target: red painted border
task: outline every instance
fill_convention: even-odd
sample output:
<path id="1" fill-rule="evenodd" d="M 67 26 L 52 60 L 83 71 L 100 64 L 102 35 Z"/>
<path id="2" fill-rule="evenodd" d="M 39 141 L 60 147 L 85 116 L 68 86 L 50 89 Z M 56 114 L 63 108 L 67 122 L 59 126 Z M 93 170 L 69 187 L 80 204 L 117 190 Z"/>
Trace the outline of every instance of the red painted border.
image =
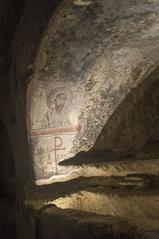
<path id="1" fill-rule="evenodd" d="M 77 127 L 63 128 L 55 128 L 43 130 L 35 130 L 31 132 L 31 136 L 46 135 L 61 133 L 75 133 L 75 132 L 79 133 L 80 132 L 80 128 L 78 125 Z"/>

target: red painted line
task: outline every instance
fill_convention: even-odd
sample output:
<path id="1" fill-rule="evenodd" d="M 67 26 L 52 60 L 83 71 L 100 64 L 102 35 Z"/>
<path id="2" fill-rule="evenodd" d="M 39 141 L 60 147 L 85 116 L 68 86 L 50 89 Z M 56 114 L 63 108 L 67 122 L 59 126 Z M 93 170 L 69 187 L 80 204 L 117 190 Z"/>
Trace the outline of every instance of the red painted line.
<path id="1" fill-rule="evenodd" d="M 34 130 L 31 132 L 31 136 L 46 135 L 61 133 L 69 133 L 80 132 L 80 128 L 78 127 L 71 127 L 69 128 L 56 128 L 52 129 L 40 130 Z"/>

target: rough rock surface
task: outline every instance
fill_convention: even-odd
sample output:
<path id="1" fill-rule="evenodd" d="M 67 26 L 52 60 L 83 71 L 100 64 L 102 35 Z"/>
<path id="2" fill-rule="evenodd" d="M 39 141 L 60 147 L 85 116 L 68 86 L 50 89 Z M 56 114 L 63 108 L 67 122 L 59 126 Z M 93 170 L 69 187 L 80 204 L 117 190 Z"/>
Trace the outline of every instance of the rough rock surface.
<path id="1" fill-rule="evenodd" d="M 79 237 L 79 228 L 81 232 L 80 237 L 91 238 L 113 238 L 157 239 L 159 226 L 158 219 L 158 164 L 159 160 L 158 143 L 154 151 L 154 146 L 158 140 L 158 128 L 159 110 L 158 106 L 159 94 L 158 74 L 159 54 L 159 0 L 96 0 L 92 1 L 76 0 L 72 1 L 66 0 L 57 8 L 59 1 L 28 0 L 17 29 L 10 51 L 10 97 L 13 114 L 5 116 L 16 159 L 17 209 L 17 218 L 18 238 L 29 238 L 34 239 L 37 232 L 46 239 L 53 235 L 64 238 Z M 36 222 L 36 216 L 31 214 L 29 206 L 31 203 L 42 206 L 40 221 Z M 75 210 L 63 210 L 55 208 L 43 210 L 43 206 L 50 207 L 55 203 L 64 208 L 70 207 Z M 90 211 L 104 215 L 89 214 L 83 211 Z M 33 185 L 28 181 L 33 178 Z M 83 212 L 75 211 L 80 208 Z M 33 171 L 36 178 L 36 186 Z M 84 151 L 87 153 L 78 154 Z"/>
<path id="2" fill-rule="evenodd" d="M 159 15 L 158 13 L 159 5 L 157 1 L 106 1 L 90 1 L 88 4 L 76 3 L 76 1 L 67 1 L 62 4 L 49 22 L 47 31 L 43 34 L 36 60 L 34 66 L 33 79 L 30 84 L 28 90 L 28 129 L 31 136 L 31 141 L 32 155 L 34 159 L 34 170 L 36 178 L 45 178 L 51 175 L 61 174 L 65 173 L 58 165 L 59 162 L 82 151 L 87 151 L 91 149 L 108 150 L 123 153 L 135 153 L 144 146 L 147 141 L 156 137 L 158 130 L 158 77 Z M 59 103 L 57 99 L 61 93 L 64 98 L 65 102 Z M 49 145 L 54 141 L 54 147 Z M 55 154 L 57 150 L 59 150 L 59 154 Z M 133 113 L 135 109 L 138 113 Z M 48 148 L 50 153 L 46 153 Z"/>
<path id="3" fill-rule="evenodd" d="M 105 216 L 88 213 L 83 213 L 79 211 L 75 210 L 62 210 L 55 207 L 47 209 L 43 212 L 41 220 L 42 224 L 41 233 L 42 238 L 49 239 L 56 237 L 58 239 L 78 238 L 95 239 L 99 238 L 104 239 L 108 238 L 119 239 L 149 239 L 147 238 L 158 239 L 158 224 L 156 224 L 156 221 L 152 221 L 154 226 L 147 227 L 147 223 L 143 221 L 138 222 L 138 224 L 132 221 L 128 221 L 123 218 L 110 216 Z M 156 227 L 156 230 L 153 229 Z"/>

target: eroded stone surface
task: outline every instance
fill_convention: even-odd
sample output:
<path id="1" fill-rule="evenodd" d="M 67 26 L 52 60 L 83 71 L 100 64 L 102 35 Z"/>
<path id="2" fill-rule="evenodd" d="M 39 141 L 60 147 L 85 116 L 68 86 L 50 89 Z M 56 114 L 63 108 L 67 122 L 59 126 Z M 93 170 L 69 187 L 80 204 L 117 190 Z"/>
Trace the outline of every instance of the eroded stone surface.
<path id="1" fill-rule="evenodd" d="M 125 0 L 101 1 L 89 1 L 83 0 L 65 1 L 51 21 L 46 32 L 46 25 L 49 18 L 53 13 L 58 1 L 28 0 L 26 8 L 22 11 L 24 1 L 2 0 L 0 12 L 1 24 L 0 55 L 0 71 L 2 88 L 1 93 L 1 117 L 5 121 L 11 140 L 16 160 L 16 178 L 17 204 L 17 238 L 35 238 L 35 226 L 34 217 L 27 206 L 19 207 L 23 203 L 24 195 L 27 190 L 26 183 L 32 174 L 32 157 L 34 165 L 34 171 L 36 178 L 51 178 L 44 183 L 56 182 L 56 184 L 37 188 L 39 191 L 38 200 L 42 200 L 43 204 L 48 203 L 52 199 L 64 197 L 65 202 L 70 199 L 64 194 L 72 194 L 70 205 L 81 209 L 79 201 L 92 199 L 93 204 L 82 203 L 83 210 L 95 211 L 94 203 L 101 203 L 98 208 L 99 214 L 104 200 L 114 207 L 116 211 L 105 210 L 105 212 L 123 215 L 131 214 L 135 217 L 141 214 L 157 218 L 158 200 L 157 181 L 150 180 L 158 174 L 158 155 L 151 154 L 146 161 L 140 162 L 134 158 L 118 158 L 122 162 L 102 163 L 97 157 L 94 162 L 87 158 L 86 163 L 78 162 L 79 168 L 73 167 L 58 166 L 58 162 L 85 150 L 95 149 L 129 153 L 132 155 L 145 144 L 148 138 L 158 138 L 158 47 L 159 43 L 158 10 L 158 0 L 129 1 Z M 144 222 L 135 218 L 136 224 L 143 226 L 139 238 L 158 239 L 158 220 L 144 218 Z M 109 227 L 116 231 L 110 222 L 108 227 L 101 219 L 101 224 L 96 227 L 89 226 L 82 235 L 96 237 L 100 236 L 101 230 L 96 234 L 95 230 L 102 226 L 102 233 L 107 236 Z M 27 103 L 29 142 L 32 155 L 28 155 L 28 146 L 27 142 L 25 108 L 26 85 L 30 81 Z M 17 33 L 8 56 L 8 49 L 21 10 L 22 16 L 17 28 Z M 127 223 L 121 224 L 119 219 L 116 224 L 119 229 L 114 237 L 120 238 Z M 45 31 L 36 62 L 33 61 L 43 31 Z M 73 235 L 61 233 L 60 227 L 58 231 L 63 238 Z M 77 236 L 79 227 L 75 227 L 73 237 Z M 94 216 L 86 214 L 86 221 Z M 122 238 L 130 236 L 130 230 L 128 234 L 122 234 Z M 57 223 L 51 219 L 49 224 L 52 231 L 52 222 Z M 112 178 L 107 177 L 112 175 L 123 176 Z M 35 196 L 34 191 L 30 191 L 31 197 Z M 10 87 L 8 87 L 9 83 L 8 75 L 10 75 Z M 69 226 L 72 230 L 72 219 Z M 96 176 L 104 176 L 102 180 Z M 11 65 L 10 74 L 7 71 Z M 6 14 L 2 14 L 5 7 Z M 53 101 L 50 109 L 50 101 Z M 87 185 L 87 191 L 83 190 Z M 72 181 L 63 182 L 67 179 Z M 144 210 L 145 204 L 148 207 Z M 60 223 L 64 222 L 59 218 Z M 91 178 L 81 178 L 81 176 Z M 112 237 L 112 232 L 108 237 Z"/>
<path id="2" fill-rule="evenodd" d="M 143 146 L 149 137 L 152 137 L 156 128 L 157 107 L 156 103 L 158 99 L 157 86 L 155 92 L 151 96 L 151 84 L 157 79 L 158 74 L 153 73 L 151 77 L 148 76 L 157 69 L 158 63 L 158 10 L 159 6 L 157 2 L 151 1 L 130 2 L 124 1 L 113 1 L 72 2 L 70 1 L 61 6 L 48 25 L 48 29 L 45 33 L 41 44 L 35 65 L 35 71 L 28 90 L 28 101 L 29 133 L 31 137 L 32 153 L 34 164 L 34 170 L 36 178 L 47 178 L 51 176 L 66 173 L 61 170 L 58 163 L 83 150 L 87 151 L 93 147 L 100 149 L 108 149 L 116 151 L 135 151 Z M 148 118 L 146 123 L 143 123 L 143 119 L 149 112 L 144 110 L 147 103 L 144 98 L 145 92 L 150 95 L 153 109 L 150 108 L 152 120 Z M 131 116 L 135 106 L 138 106 L 138 115 L 134 118 Z M 125 100 L 125 106 L 121 106 Z M 147 127 L 148 122 L 150 126 Z"/>
<path id="3" fill-rule="evenodd" d="M 70 167 L 68 166 L 70 172 L 69 173 L 57 176 L 57 175 L 53 176 L 48 179 L 40 179 L 36 181 L 37 186 L 38 185 L 45 185 L 54 183 L 59 182 L 64 182 L 75 179 L 80 177 L 84 177 L 105 176 L 120 176 L 133 175 L 144 174 L 155 175 L 159 175 L 159 161 L 158 159 L 150 160 L 152 159 L 142 160 L 137 160 L 133 158 L 132 160 L 125 160 L 112 162 L 102 163 L 97 163 L 86 165 Z M 65 172 L 65 167 L 64 170 Z"/>
<path id="4" fill-rule="evenodd" d="M 41 237 L 47 239 L 51 239 L 55 237 L 58 239 L 83 238 L 90 239 L 88 238 L 95 239 L 101 238 L 105 239 L 107 238 L 120 239 L 140 239 L 158 239 L 158 222 L 155 220 L 149 220 L 148 222 L 140 219 L 140 220 L 132 221 L 122 218 L 118 217 L 97 215 L 92 213 L 81 212 L 77 210 L 62 210 L 53 206 L 52 208 L 47 209 L 43 212 L 41 221 L 42 223 L 42 232 Z"/>
<path id="5" fill-rule="evenodd" d="M 124 195 L 124 194 L 108 193 L 104 193 L 104 189 L 100 194 L 97 187 L 95 192 L 81 191 L 66 197 L 60 198 L 52 202 L 57 206 L 63 209 L 71 208 L 89 212 L 93 212 L 98 214 L 107 215 L 114 215 L 129 218 L 154 218 L 159 219 L 158 215 L 159 207 L 159 198 L 158 194 L 154 195 L 153 196 L 153 192 L 145 193 L 137 193 L 132 194 L 128 192 Z"/>

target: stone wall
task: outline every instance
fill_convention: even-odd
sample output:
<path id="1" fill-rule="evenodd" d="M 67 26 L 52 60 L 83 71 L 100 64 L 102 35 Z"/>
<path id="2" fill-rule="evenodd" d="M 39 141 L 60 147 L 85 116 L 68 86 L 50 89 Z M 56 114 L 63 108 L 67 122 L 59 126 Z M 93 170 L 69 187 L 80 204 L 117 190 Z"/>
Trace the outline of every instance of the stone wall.
<path id="1" fill-rule="evenodd" d="M 82 151 L 97 150 L 104 150 L 127 154 L 133 154 L 143 147 L 147 141 L 153 137 L 158 127 L 157 119 L 158 117 L 157 94 L 158 66 L 158 40 L 156 32 L 158 28 L 158 5 L 154 2 L 138 2 L 112 1 L 97 1 L 80 3 L 65 1 L 59 7 L 51 19 L 42 37 L 34 64 L 34 69 L 28 89 L 27 102 L 27 114 L 29 139 L 31 156 L 33 160 L 34 175 L 38 179 L 69 173 L 68 168 L 61 168 L 58 164 Z M 134 115 L 134 108 L 139 112 Z"/>
<path id="2" fill-rule="evenodd" d="M 11 27 L 11 34 L 4 38 L 2 42 L 2 53 L 3 57 L 1 67 L 2 71 L 1 75 L 3 88 L 0 93 L 2 102 L 6 102 L 6 106 L 0 102 L 2 110 L 0 116 L 7 127 L 14 154 L 16 171 L 17 201 L 17 237 L 22 238 L 25 232 L 31 238 L 35 238 L 36 216 L 31 214 L 29 207 L 24 199 L 35 199 L 40 201 L 52 200 L 53 194 L 58 198 L 62 194 L 70 192 L 76 189 L 78 194 L 79 188 L 85 186 L 85 179 L 81 182 L 80 176 L 91 178 L 89 182 L 93 188 L 99 180 L 95 178 L 99 176 L 103 177 L 117 175 L 123 177 L 128 173 L 149 173 L 157 175 L 158 161 L 149 154 L 149 160 L 144 163 L 139 162 L 144 154 L 145 146 L 151 141 L 158 141 L 158 97 L 159 27 L 159 5 L 157 0 L 128 1 L 124 0 L 96 0 L 92 1 L 78 0 L 53 1 L 45 0 L 27 0 L 25 6 L 22 0 L 18 10 L 15 5 L 12 18 L 14 23 Z M 105 161 L 110 160 L 109 164 L 102 164 L 101 155 Z M 38 187 L 34 184 L 46 184 Z M 111 161 L 119 161 L 117 163 L 111 164 Z M 153 161 L 157 168 L 152 167 Z M 4 51 L 6 38 L 6 51 Z M 57 184 L 51 185 L 54 181 Z M 19 23 L 18 20 L 21 12 Z"/>

